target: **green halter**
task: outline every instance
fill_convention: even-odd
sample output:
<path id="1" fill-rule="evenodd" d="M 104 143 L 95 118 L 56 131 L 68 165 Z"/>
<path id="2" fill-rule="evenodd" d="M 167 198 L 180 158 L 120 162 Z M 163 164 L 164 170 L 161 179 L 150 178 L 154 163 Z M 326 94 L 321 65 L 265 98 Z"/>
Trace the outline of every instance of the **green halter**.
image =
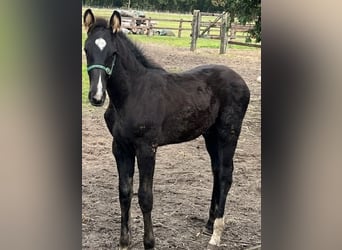
<path id="1" fill-rule="evenodd" d="M 116 55 L 115 53 L 113 60 L 111 68 L 103 66 L 103 65 L 96 64 L 88 66 L 87 69 L 88 72 L 93 69 L 96 68 L 104 70 L 109 76 L 112 74 L 113 68 L 115 64 L 116 59 Z"/>

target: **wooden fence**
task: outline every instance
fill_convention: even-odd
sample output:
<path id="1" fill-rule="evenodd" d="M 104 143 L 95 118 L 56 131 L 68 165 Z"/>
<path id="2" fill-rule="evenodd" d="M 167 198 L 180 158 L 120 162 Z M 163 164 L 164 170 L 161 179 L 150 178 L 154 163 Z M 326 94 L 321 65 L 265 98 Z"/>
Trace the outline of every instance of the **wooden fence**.
<path id="1" fill-rule="evenodd" d="M 122 27 L 130 30 L 134 33 L 152 35 L 157 31 L 160 30 L 173 30 L 177 31 L 177 35 L 179 38 L 182 37 L 182 31 L 191 31 L 191 28 L 187 28 L 183 27 L 184 23 L 191 23 L 193 22 L 189 20 L 177 19 L 160 19 L 142 18 L 135 18 L 131 17 L 133 18 L 122 18 Z M 161 21 L 162 22 L 173 22 L 178 23 L 178 27 L 165 26 L 161 26 L 157 23 Z M 142 24 L 136 24 L 140 22 Z"/>
<path id="2" fill-rule="evenodd" d="M 222 14 L 217 16 L 213 23 L 209 22 L 210 23 L 205 23 L 201 22 L 201 17 L 207 15 L 207 13 L 202 13 L 198 10 L 194 10 L 193 14 L 192 31 L 191 43 L 190 50 L 195 52 L 197 41 L 199 37 L 209 36 L 211 38 L 216 38 L 220 39 L 220 54 L 222 54 L 226 53 L 227 43 L 228 45 L 227 26 L 227 19 L 228 15 L 227 12 L 223 12 Z M 210 30 L 218 27 L 220 30 L 220 35 L 215 37 L 211 36 L 210 35 Z M 204 26 L 204 28 L 201 33 L 201 27 Z"/>
<path id="3" fill-rule="evenodd" d="M 127 29 L 136 34 L 141 34 L 152 35 L 160 33 L 161 30 L 166 30 L 175 31 L 177 36 L 180 38 L 183 31 L 190 31 L 191 41 L 190 51 L 194 51 L 196 48 L 197 39 L 199 38 L 220 39 L 220 54 L 226 53 L 227 44 L 233 44 L 257 47 L 262 47 L 258 44 L 252 44 L 243 42 L 233 41 L 234 39 L 246 37 L 247 31 L 255 26 L 251 24 L 243 25 L 234 22 L 228 31 L 227 12 L 221 14 L 200 12 L 199 10 L 194 10 L 192 20 L 176 19 L 155 19 L 139 17 L 122 17 L 122 27 Z M 202 16 L 211 16 L 216 17 L 214 21 L 202 21 Z M 179 25 L 159 25 L 158 22 L 176 23 Z"/>
<path id="4" fill-rule="evenodd" d="M 150 31 L 149 35 L 152 35 L 154 30 L 161 30 L 161 29 L 177 31 L 177 36 L 182 38 L 182 31 L 192 31 L 192 27 L 184 27 L 184 24 L 188 23 L 192 25 L 193 20 L 175 19 L 161 19 L 141 18 L 133 18 L 122 17 L 122 27 L 133 31 L 133 33 L 140 33 L 137 31 L 146 31 L 144 34 L 147 34 L 148 31 Z M 214 39 L 218 39 L 221 37 L 218 35 L 212 35 L 211 32 L 216 29 L 219 31 L 221 26 L 221 22 L 209 21 L 200 21 L 200 29 L 201 33 L 198 37 Z M 241 33 L 245 33 L 254 26 L 250 24 L 242 25 L 237 23 L 233 23 L 231 29 L 228 30 L 228 35 L 230 39 L 239 38 L 243 38 L 247 35 Z M 177 27 L 166 26 L 162 26 L 158 25 L 159 21 L 164 22 L 178 23 Z M 217 16 L 220 14 L 207 13 L 211 16 Z M 205 15 L 201 13 L 201 17 Z M 136 24 L 140 22 L 142 24 Z M 238 31 L 241 34 L 237 34 Z"/>

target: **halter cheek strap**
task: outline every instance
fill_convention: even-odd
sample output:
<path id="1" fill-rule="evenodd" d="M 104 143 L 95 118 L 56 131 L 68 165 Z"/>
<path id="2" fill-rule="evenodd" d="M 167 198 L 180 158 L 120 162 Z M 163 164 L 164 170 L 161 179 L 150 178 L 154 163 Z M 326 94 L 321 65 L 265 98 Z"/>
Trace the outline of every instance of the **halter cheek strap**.
<path id="1" fill-rule="evenodd" d="M 111 68 L 103 66 L 103 65 L 96 64 L 88 66 L 87 69 L 88 72 L 93 69 L 95 69 L 95 68 L 104 70 L 110 77 L 111 75 L 115 64 L 116 58 L 116 54 L 115 54 L 113 59 Z"/>

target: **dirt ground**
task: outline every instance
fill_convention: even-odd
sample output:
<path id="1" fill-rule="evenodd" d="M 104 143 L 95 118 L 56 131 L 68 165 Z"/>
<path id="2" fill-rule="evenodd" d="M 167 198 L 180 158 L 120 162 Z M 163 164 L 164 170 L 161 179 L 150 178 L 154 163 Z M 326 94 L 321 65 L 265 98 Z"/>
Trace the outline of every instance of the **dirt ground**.
<path id="1" fill-rule="evenodd" d="M 251 91 L 251 101 L 245 117 L 242 130 L 234 159 L 235 166 L 233 184 L 228 196 L 226 207 L 225 226 L 220 249 L 228 249 L 232 250 L 245 249 L 261 244 L 261 149 L 260 145 L 261 99 L 261 84 L 255 80 L 261 73 L 261 55 L 260 50 L 228 50 L 227 55 L 219 55 L 217 49 L 199 49 L 193 53 L 186 49 L 176 48 L 159 45 L 143 45 L 145 53 L 168 70 L 173 71 L 183 71 L 199 65 L 213 63 L 226 65 L 237 71 L 246 81 Z M 210 237 L 201 233 L 208 217 L 212 186 L 212 176 L 208 154 L 205 149 L 204 140 L 200 137 L 190 142 L 158 148 L 154 184 L 154 206 L 152 215 L 156 240 L 156 249 L 205 249 Z M 95 108 L 84 105 L 82 123 L 82 168 L 83 172 L 82 189 L 83 193 L 82 202 L 82 241 L 83 249 L 117 249 L 120 232 L 120 212 L 118 194 L 118 176 L 114 159 L 111 150 L 112 139 L 105 125 L 103 117 L 105 107 Z M 132 249 L 143 250 L 143 221 L 137 198 L 138 176 L 137 170 L 134 179 L 134 194 L 132 202 Z"/>

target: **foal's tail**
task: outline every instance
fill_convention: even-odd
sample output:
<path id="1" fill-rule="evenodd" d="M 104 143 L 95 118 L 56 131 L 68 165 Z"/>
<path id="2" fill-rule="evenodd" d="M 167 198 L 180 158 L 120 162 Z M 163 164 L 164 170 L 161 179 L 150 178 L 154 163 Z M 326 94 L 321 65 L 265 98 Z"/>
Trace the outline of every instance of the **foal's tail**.
<path id="1" fill-rule="evenodd" d="M 240 119 L 243 119 L 248 107 L 250 100 L 250 91 L 248 87 L 248 86 L 245 81 L 241 78 L 242 84 L 241 82 L 242 90 L 242 96 L 240 100 L 241 100 L 242 112 L 242 118 Z"/>
<path id="2" fill-rule="evenodd" d="M 229 92 L 230 92 L 228 96 L 230 97 L 232 102 L 231 105 L 237 109 L 233 111 L 238 112 L 240 121 L 242 121 L 244 117 L 248 107 L 250 100 L 250 91 L 248 86 L 244 79 L 237 73 L 232 70 L 229 74 L 231 78 L 229 83 L 228 86 Z"/>

